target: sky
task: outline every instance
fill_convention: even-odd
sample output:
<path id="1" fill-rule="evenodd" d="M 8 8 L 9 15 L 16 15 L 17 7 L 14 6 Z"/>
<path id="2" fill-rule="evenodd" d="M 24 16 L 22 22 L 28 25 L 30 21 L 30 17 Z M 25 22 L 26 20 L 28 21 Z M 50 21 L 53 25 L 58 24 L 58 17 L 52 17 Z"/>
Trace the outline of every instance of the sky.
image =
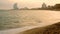
<path id="1" fill-rule="evenodd" d="M 13 9 L 13 4 L 16 3 L 17 3 L 19 8 L 27 7 L 30 8 L 35 8 L 42 7 L 40 6 L 44 3 L 47 5 L 54 5 L 58 3 L 60 3 L 60 0 L 0 0 L 0 9 Z"/>

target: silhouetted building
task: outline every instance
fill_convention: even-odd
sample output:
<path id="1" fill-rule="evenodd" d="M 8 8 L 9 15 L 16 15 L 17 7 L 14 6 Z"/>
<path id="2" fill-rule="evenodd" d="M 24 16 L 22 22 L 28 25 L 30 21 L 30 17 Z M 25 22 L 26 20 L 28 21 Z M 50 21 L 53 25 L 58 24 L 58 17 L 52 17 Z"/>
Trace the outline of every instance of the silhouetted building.
<path id="1" fill-rule="evenodd" d="M 53 7 L 56 9 L 60 9 L 60 4 L 57 4 Z"/>
<path id="2" fill-rule="evenodd" d="M 16 2 L 13 6 L 13 9 L 16 10 L 18 9 L 17 3 Z"/>
<path id="3" fill-rule="evenodd" d="M 43 2 L 42 7 L 43 9 L 47 8 L 46 4 L 44 3 Z"/>

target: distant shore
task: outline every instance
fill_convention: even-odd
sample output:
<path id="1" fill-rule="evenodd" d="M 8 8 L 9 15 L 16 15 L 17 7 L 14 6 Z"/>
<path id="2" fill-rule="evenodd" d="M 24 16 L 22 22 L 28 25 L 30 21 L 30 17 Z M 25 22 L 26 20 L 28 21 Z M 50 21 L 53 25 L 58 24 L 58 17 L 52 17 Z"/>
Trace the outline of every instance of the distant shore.
<path id="1" fill-rule="evenodd" d="M 49 10 L 56 11 L 60 11 L 60 9 L 16 9 L 19 10 Z M 4 9 L 0 10 L 1 11 L 9 11 L 7 10 L 2 10 Z M 15 10 L 13 9 L 8 9 L 11 10 Z"/>

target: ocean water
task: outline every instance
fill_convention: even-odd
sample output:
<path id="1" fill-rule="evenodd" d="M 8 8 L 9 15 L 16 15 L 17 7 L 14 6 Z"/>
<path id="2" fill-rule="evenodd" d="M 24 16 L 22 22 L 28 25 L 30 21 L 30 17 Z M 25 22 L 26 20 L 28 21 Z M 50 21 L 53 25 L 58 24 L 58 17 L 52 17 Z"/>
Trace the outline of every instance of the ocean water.
<path id="1" fill-rule="evenodd" d="M 59 11 L 55 11 L 45 10 L 7 10 L 3 11 L 0 11 L 0 30 L 9 29 L 13 28 L 17 28 L 27 26 L 31 26 L 42 25 L 40 26 L 44 25 L 48 25 L 53 24 L 60 21 L 60 12 Z"/>

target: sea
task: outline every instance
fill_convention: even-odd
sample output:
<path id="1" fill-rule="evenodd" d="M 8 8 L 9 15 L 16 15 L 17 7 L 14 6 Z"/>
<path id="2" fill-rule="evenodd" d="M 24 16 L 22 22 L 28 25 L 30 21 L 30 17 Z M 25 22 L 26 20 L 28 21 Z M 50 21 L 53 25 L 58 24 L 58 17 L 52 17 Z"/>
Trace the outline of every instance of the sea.
<path id="1" fill-rule="evenodd" d="M 53 24 L 59 22 L 60 22 L 60 11 L 56 11 L 48 10 L 0 10 L 0 30 L 10 29 L 14 28 L 18 28 L 28 26 L 33 26 L 40 25 L 42 26 L 45 25 L 43 26 Z"/>

